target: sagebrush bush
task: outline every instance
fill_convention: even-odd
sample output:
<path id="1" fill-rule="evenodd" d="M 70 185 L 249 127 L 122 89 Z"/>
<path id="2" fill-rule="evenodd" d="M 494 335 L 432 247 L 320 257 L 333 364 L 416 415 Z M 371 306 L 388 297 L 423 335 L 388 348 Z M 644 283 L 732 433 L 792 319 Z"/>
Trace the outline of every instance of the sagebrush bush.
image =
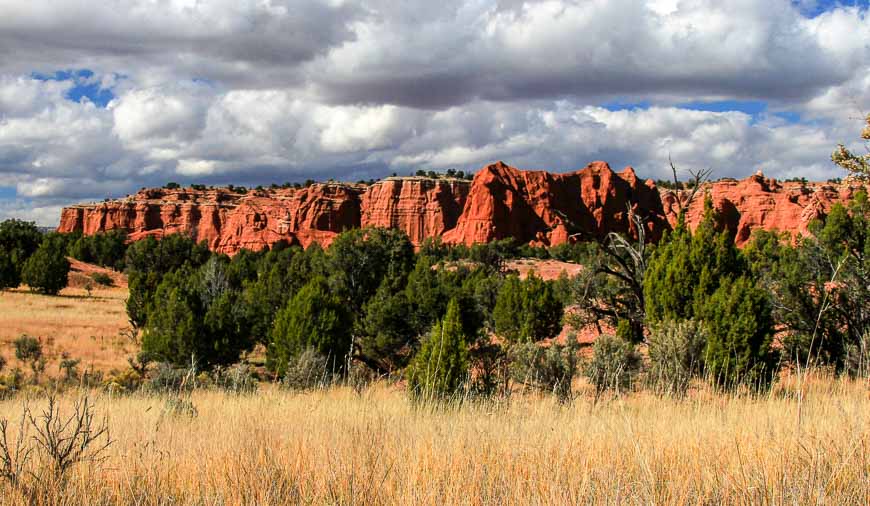
<path id="1" fill-rule="evenodd" d="M 309 347 L 298 355 L 288 360 L 281 384 L 288 388 L 296 390 L 308 390 L 328 387 L 335 379 L 335 371 L 331 370 L 328 358 L 313 348 Z"/>
<path id="2" fill-rule="evenodd" d="M 185 369 L 174 367 L 170 363 L 161 362 L 156 365 L 151 374 L 151 376 L 145 384 L 146 389 L 155 393 L 176 393 L 193 390 L 196 385 L 196 372 L 192 369 Z"/>
<path id="3" fill-rule="evenodd" d="M 211 378 L 213 385 L 217 388 L 226 392 L 238 394 L 244 394 L 256 392 L 258 385 L 257 379 L 251 367 L 247 364 L 236 364 L 228 367 L 218 367 L 212 372 Z"/>
<path id="4" fill-rule="evenodd" d="M 684 396 L 692 379 L 700 375 L 703 369 L 704 354 L 709 334 L 702 322 L 694 320 L 671 321 L 667 320 L 651 326 L 648 345 L 649 368 L 647 372 L 647 383 L 658 395 Z"/>
<path id="5" fill-rule="evenodd" d="M 515 345 L 510 349 L 511 367 L 511 375 L 514 381 L 552 393 L 561 401 L 568 401 L 571 397 L 571 384 L 578 371 L 578 348 L 576 339 L 569 339 L 567 344 L 563 345 L 554 342 L 545 347 L 534 343 L 524 343 Z"/>
<path id="6" fill-rule="evenodd" d="M 612 391 L 618 394 L 631 388 L 642 367 L 642 358 L 631 343 L 617 337 L 609 335 L 602 335 L 595 342 L 593 349 L 593 355 L 584 368 L 584 372 L 596 391 L 596 399 L 606 391 Z"/>

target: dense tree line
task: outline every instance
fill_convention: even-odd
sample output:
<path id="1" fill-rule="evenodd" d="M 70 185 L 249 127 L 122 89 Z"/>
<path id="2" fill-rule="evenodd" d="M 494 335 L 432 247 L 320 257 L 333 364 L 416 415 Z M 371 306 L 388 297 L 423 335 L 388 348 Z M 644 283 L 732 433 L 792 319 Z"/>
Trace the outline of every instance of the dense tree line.
<path id="1" fill-rule="evenodd" d="M 490 333 L 503 333 L 509 342 L 538 342 L 559 333 L 564 302 L 557 294 L 555 283 L 532 275 L 524 280 L 505 272 L 500 262 L 446 262 L 424 252 L 416 253 L 405 233 L 390 229 L 369 228 L 352 230 L 339 235 L 326 251 L 315 244 L 305 250 L 279 242 L 263 252 L 241 251 L 232 258 L 208 252 L 206 248 L 181 235 L 138 241 L 129 247 L 125 261 L 131 290 L 127 305 L 130 321 L 141 331 L 143 351 L 153 359 L 185 366 L 193 361 L 206 368 L 230 364 L 258 344 L 266 350 L 268 367 L 279 378 L 295 368 L 298 360 L 308 352 L 321 356 L 330 374 L 345 375 L 353 362 L 381 374 L 399 373 L 410 366 L 422 388 L 451 389 L 474 379 L 471 366 L 505 350 L 493 350 Z M 437 351 L 435 368 L 425 368 L 433 374 L 446 374 L 451 377 L 428 378 L 420 367 L 420 351 L 431 354 L 437 340 Z"/>

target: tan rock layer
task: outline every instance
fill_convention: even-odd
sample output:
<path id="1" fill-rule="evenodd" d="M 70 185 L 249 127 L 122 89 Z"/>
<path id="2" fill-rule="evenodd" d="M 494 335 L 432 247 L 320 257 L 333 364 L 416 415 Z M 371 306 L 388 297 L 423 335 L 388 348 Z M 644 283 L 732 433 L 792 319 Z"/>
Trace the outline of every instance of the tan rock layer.
<path id="1" fill-rule="evenodd" d="M 603 235 L 612 231 L 637 234 L 629 214 L 642 216 L 648 239 L 655 240 L 676 221 L 678 201 L 685 193 L 657 189 L 652 181 L 640 181 L 630 167 L 616 174 L 605 162 L 595 162 L 580 171 L 561 174 L 538 171 L 522 171 L 499 162 L 480 169 L 471 183 L 459 179 L 389 178 L 370 185 L 330 183 L 315 184 L 303 189 L 252 190 L 245 194 L 222 189 L 147 189 L 123 199 L 63 208 L 58 231 L 91 234 L 114 229 L 127 229 L 132 239 L 184 232 L 218 252 L 233 254 L 243 248 L 257 250 L 283 239 L 306 247 L 315 241 L 326 247 L 339 232 L 368 225 L 403 229 L 417 247 L 428 237 L 441 237 L 447 243 L 470 244 L 512 237 L 523 243 L 551 245 Z M 811 220 L 824 216 L 834 202 L 849 200 L 857 189 L 856 185 L 782 183 L 756 175 L 741 181 L 718 181 L 706 187 L 727 225 L 735 231 L 738 245 L 744 244 L 755 227 L 805 233 Z M 688 223 L 694 228 L 703 216 L 703 198 L 697 198 L 688 209 Z"/>

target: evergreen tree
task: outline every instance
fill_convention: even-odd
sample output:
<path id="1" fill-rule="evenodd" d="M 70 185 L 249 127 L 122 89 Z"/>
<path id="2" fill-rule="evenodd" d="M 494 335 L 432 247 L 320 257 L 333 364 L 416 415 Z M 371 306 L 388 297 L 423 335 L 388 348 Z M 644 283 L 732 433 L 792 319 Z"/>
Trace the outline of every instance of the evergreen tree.
<path id="1" fill-rule="evenodd" d="M 741 277 L 733 281 L 726 280 L 701 307 L 701 313 L 709 333 L 705 355 L 705 366 L 719 386 L 733 386 L 739 383 L 760 386 L 768 384 L 775 372 L 776 356 L 771 347 L 774 328 L 771 305 L 768 293 L 746 277 Z"/>
<path id="2" fill-rule="evenodd" d="M 237 362 L 241 353 L 250 349 L 253 344 L 249 331 L 250 326 L 246 321 L 239 300 L 239 292 L 231 287 L 227 281 L 225 259 L 215 256 L 196 272 L 186 267 L 163 276 L 148 310 L 148 318 L 143 337 L 143 351 L 164 361 L 179 365 L 188 365 L 193 357 L 200 367 L 208 368 Z"/>
<path id="3" fill-rule="evenodd" d="M 22 269 L 21 278 L 32 290 L 49 295 L 55 295 L 68 284 L 68 275 L 70 268 L 69 262 L 64 255 L 65 249 L 57 246 L 53 236 L 47 236 L 43 242 L 37 249 L 25 262 Z"/>
<path id="4" fill-rule="evenodd" d="M 142 339 L 142 351 L 163 361 L 179 365 L 188 365 L 192 359 L 198 362 L 204 359 L 203 352 L 204 330 L 201 318 L 202 310 L 200 299 L 187 281 L 188 272 L 173 272 L 166 275 L 158 285 L 153 301 L 148 310 L 148 317 Z"/>
<path id="5" fill-rule="evenodd" d="M 454 299 L 449 302 L 445 316 L 440 322 L 435 324 L 420 350 L 408 368 L 407 373 L 409 391 L 416 397 L 443 397 L 456 393 L 468 378 L 469 360 L 466 341 L 463 333 L 458 302 Z"/>
<path id="6" fill-rule="evenodd" d="M 330 371 L 343 371 L 347 355 L 350 351 L 351 340 L 352 320 L 345 304 L 339 297 L 330 292 L 326 279 L 317 276 L 303 287 L 276 316 L 268 350 L 268 366 L 282 376 L 289 362 L 308 348 L 312 348 L 318 353 L 327 357 Z"/>
<path id="7" fill-rule="evenodd" d="M 359 321 L 357 332 L 359 336 L 359 353 L 364 363 L 381 372 L 390 372 L 406 366 L 410 357 L 418 342 L 418 336 L 414 331 L 408 317 L 412 307 L 404 291 L 393 293 L 388 283 L 383 283 L 364 308 L 364 317 Z"/>
<path id="8" fill-rule="evenodd" d="M 25 262 L 37 249 L 43 240 L 43 236 L 36 227 L 34 223 L 13 219 L 0 222 L 0 289 L 17 287 L 21 282 L 21 274 Z"/>
<path id="9" fill-rule="evenodd" d="M 644 294 L 647 321 L 654 322 L 668 320 L 677 321 L 699 317 L 700 306 L 724 281 L 733 279 L 746 273 L 745 263 L 739 251 L 734 244 L 734 236 L 719 225 L 720 219 L 709 197 L 705 201 L 705 216 L 692 235 L 681 221 L 672 233 L 668 234 L 656 248 L 649 262 L 644 279 Z"/>
<path id="10" fill-rule="evenodd" d="M 563 305 L 556 295 L 551 285 L 531 272 L 524 281 L 513 275 L 507 277 L 499 292 L 493 312 L 493 320 L 497 334 L 512 342 L 537 341 L 553 337 L 558 334 L 562 327 Z"/>
<path id="11" fill-rule="evenodd" d="M 405 233 L 397 229 L 375 228 L 352 229 L 339 235 L 330 246 L 328 253 L 331 282 L 344 299 L 349 308 L 357 314 L 386 278 L 390 284 L 392 290 L 396 291 L 404 286 L 414 260 L 413 246 Z"/>

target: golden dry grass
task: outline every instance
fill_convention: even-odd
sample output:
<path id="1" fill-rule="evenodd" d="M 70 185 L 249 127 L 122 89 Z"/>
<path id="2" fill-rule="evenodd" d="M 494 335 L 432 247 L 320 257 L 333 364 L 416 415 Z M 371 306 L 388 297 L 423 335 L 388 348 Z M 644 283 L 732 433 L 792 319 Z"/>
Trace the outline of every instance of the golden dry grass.
<path id="1" fill-rule="evenodd" d="M 125 307 L 127 288 L 103 287 L 96 285 L 89 298 L 83 288 L 66 288 L 56 297 L 31 293 L 25 288 L 14 290 L 0 290 L 0 355 L 7 359 L 7 368 L 18 367 L 27 369 L 14 358 L 14 350 L 11 343 L 22 334 L 38 337 L 43 344 L 44 352 L 48 361 L 46 372 L 50 375 L 58 375 L 58 365 L 61 353 L 65 352 L 75 359 L 81 359 L 80 371 L 91 369 L 105 371 L 126 366 L 126 356 L 133 353 L 134 346 L 119 333 L 128 326 Z"/>
<path id="2" fill-rule="evenodd" d="M 300 394 L 270 388 L 251 396 L 234 396 L 212 391 L 195 392 L 190 399 L 199 411 L 196 417 L 167 414 L 165 397 L 97 397 L 98 409 L 108 414 L 115 442 L 103 467 L 78 468 L 63 492 L 54 491 L 56 501 L 71 504 L 460 504 L 870 504 L 870 402 L 867 384 L 825 379 L 809 385 L 801 410 L 793 392 L 795 384 L 787 383 L 768 396 L 758 398 L 726 396 L 703 390 L 686 401 L 662 400 L 643 393 L 594 405 L 585 397 L 563 407 L 546 397 L 516 396 L 508 403 L 468 403 L 450 408 L 415 407 L 402 392 L 385 385 L 376 385 L 360 396 L 346 388 Z M 14 419 L 21 411 L 22 400 L 0 401 L 0 413 Z M 1 504 L 20 504 L 25 500 L 0 487 Z M 63 398 L 67 409 L 72 397 Z"/>

